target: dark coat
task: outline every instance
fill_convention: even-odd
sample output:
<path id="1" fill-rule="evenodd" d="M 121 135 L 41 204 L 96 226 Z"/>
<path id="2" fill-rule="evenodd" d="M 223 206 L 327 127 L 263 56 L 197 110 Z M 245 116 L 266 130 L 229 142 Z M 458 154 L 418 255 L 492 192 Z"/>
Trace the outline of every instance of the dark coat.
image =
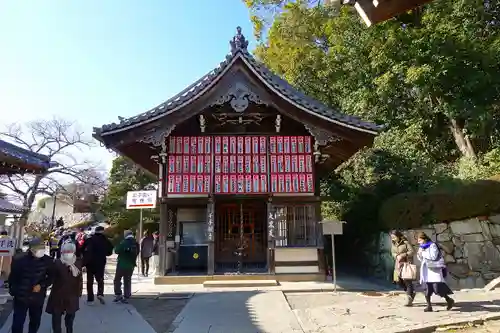
<path id="1" fill-rule="evenodd" d="M 155 245 L 155 241 L 152 235 L 142 237 L 140 245 L 141 258 L 150 258 L 153 254 Z"/>
<path id="2" fill-rule="evenodd" d="M 97 268 L 104 267 L 106 263 L 106 257 L 113 254 L 113 245 L 105 235 L 101 234 L 94 234 L 85 241 L 82 247 L 83 258 L 85 266 L 93 268 Z"/>
<path id="3" fill-rule="evenodd" d="M 47 303 L 46 310 L 48 314 L 74 313 L 79 310 L 79 299 L 82 294 L 83 284 L 83 280 L 81 272 L 82 266 L 81 260 L 77 259 L 75 266 L 80 270 L 80 274 L 76 277 L 73 276 L 69 267 L 57 259 L 54 264 L 55 268 L 54 281 Z"/>
<path id="4" fill-rule="evenodd" d="M 11 266 L 11 272 L 8 279 L 9 288 L 9 292 L 17 301 L 28 304 L 44 302 L 48 287 L 53 283 L 54 269 L 54 262 L 52 258 L 48 256 L 44 256 L 41 258 L 35 258 L 30 251 L 14 256 Z M 33 286 L 40 285 L 41 289 L 38 293 L 33 292 Z"/>

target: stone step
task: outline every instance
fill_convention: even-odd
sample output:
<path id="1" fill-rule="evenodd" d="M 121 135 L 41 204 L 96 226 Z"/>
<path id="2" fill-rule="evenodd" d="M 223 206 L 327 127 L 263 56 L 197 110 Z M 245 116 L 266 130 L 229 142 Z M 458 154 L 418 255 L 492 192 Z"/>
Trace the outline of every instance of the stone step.
<path id="1" fill-rule="evenodd" d="M 203 286 L 207 288 L 222 288 L 229 287 L 227 288 L 249 287 L 267 287 L 278 286 L 278 280 L 211 280 L 203 282 Z"/>

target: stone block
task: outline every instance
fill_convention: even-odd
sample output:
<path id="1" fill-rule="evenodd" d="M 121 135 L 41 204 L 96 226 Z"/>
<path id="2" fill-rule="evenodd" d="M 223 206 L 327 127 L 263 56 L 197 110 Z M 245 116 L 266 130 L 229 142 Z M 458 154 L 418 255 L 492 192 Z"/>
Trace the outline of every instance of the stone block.
<path id="1" fill-rule="evenodd" d="M 477 218 L 473 218 L 467 220 L 461 221 L 457 221 L 450 223 L 450 227 L 454 235 L 459 235 L 474 234 L 481 233 L 482 229 L 480 224 Z"/>
<path id="2" fill-rule="evenodd" d="M 451 241 L 448 241 L 444 242 L 439 242 L 439 247 L 447 254 L 453 254 L 454 252 L 454 245 Z"/>
<path id="3" fill-rule="evenodd" d="M 462 246 L 464 242 L 463 243 L 462 237 L 458 235 L 454 235 L 453 237 L 452 235 L 452 241 L 455 246 Z"/>
<path id="4" fill-rule="evenodd" d="M 444 257 L 444 259 L 446 264 L 450 263 L 454 263 L 456 262 L 455 258 L 451 255 L 450 254 L 446 254 Z"/>
<path id="5" fill-rule="evenodd" d="M 477 233 L 473 234 L 466 234 L 461 236 L 462 239 L 464 243 L 483 242 L 485 241 L 485 238 L 483 234 L 481 233 Z"/>
<path id="6" fill-rule="evenodd" d="M 492 223 L 488 223 L 488 224 L 492 238 L 500 238 L 500 223 L 496 224 Z"/>
<path id="7" fill-rule="evenodd" d="M 451 263 L 447 265 L 448 272 L 456 278 L 461 279 L 465 278 L 469 276 L 470 270 L 469 266 L 467 264 L 455 263 Z"/>
<path id="8" fill-rule="evenodd" d="M 471 270 L 476 271 L 481 270 L 486 260 L 484 250 L 484 243 L 464 243 L 464 257 L 467 258 L 469 266 Z"/>
<path id="9" fill-rule="evenodd" d="M 446 279 L 446 282 L 450 288 L 456 290 L 454 289 L 459 289 L 459 280 L 458 280 L 454 277 L 451 275 L 449 273 Z"/>
<path id="10" fill-rule="evenodd" d="M 490 270 L 495 271 L 500 271 L 500 252 L 497 247 L 490 242 L 485 242 L 483 249 L 484 253 L 485 261 L 486 261 L 488 265 Z"/>
<path id="11" fill-rule="evenodd" d="M 435 231 L 435 232 L 437 235 L 442 234 L 446 232 L 448 232 L 449 226 L 447 223 L 437 223 L 439 224 L 435 224 L 432 226 Z"/>
<path id="12" fill-rule="evenodd" d="M 473 276 L 468 276 L 468 277 L 458 280 L 458 288 L 461 289 L 469 289 L 480 288 L 484 287 L 484 281 L 478 281 L 478 278 L 477 278 Z M 478 287 L 478 283 L 481 284 L 483 285 Z"/>
<path id="13" fill-rule="evenodd" d="M 490 216 L 489 219 L 490 222 L 496 224 L 500 224 L 500 215 L 493 215 L 495 216 Z"/>
<path id="14" fill-rule="evenodd" d="M 486 272 L 488 273 L 483 273 L 483 279 L 487 281 L 491 281 L 500 276 L 500 273 L 496 272 Z"/>
<path id="15" fill-rule="evenodd" d="M 490 229 L 490 225 L 489 221 L 481 221 L 479 222 L 480 224 L 482 229 L 482 233 L 484 237 L 485 240 L 491 241 L 494 238 Z"/>

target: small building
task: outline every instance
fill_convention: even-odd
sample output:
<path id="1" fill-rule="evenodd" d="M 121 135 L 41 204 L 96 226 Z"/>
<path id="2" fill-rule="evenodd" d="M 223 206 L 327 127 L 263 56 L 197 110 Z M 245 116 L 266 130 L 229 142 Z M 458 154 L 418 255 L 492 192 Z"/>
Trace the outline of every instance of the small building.
<path id="1" fill-rule="evenodd" d="M 370 146 L 381 127 L 341 113 L 304 94 L 273 73 L 247 51 L 248 42 L 239 29 L 230 43 L 231 51 L 220 65 L 175 96 L 153 109 L 134 117 L 94 129 L 94 137 L 107 147 L 127 157 L 145 169 L 158 176 L 158 191 L 160 210 L 160 275 L 201 273 L 205 276 L 224 274 L 265 274 L 282 279 L 324 280 L 322 244 L 319 178 L 329 173 L 363 147 Z M 157 284 L 168 281 L 162 277 L 156 277 Z"/>
<path id="2" fill-rule="evenodd" d="M 92 212 L 87 212 L 83 213 L 75 211 L 75 200 L 68 194 L 61 193 L 54 196 L 48 196 L 39 199 L 37 206 L 37 208 L 32 211 L 28 219 L 28 225 L 32 223 L 42 224 L 49 228 L 51 227 L 55 227 L 55 222 L 62 218 L 64 224 L 64 228 L 70 228 L 71 226 L 80 224 L 84 222 L 93 222 L 95 219 Z M 52 215 L 54 218 L 52 221 Z"/>
<path id="3" fill-rule="evenodd" d="M 51 166 L 50 158 L 47 156 L 33 152 L 0 139 L 0 176 L 8 176 L 16 174 L 24 175 L 25 174 L 40 174 L 46 172 Z M 8 215 L 17 216 L 23 215 L 27 211 L 29 211 L 30 207 L 22 207 L 11 203 L 0 197 L 0 224 L 4 225 Z M 17 228 L 12 229 L 10 234 L 19 239 L 22 237 L 23 230 L 16 224 Z"/>
<path id="4" fill-rule="evenodd" d="M 0 175 L 25 174 L 25 173 L 38 174 L 45 172 L 51 165 L 49 157 L 22 148 L 0 139 Z"/>

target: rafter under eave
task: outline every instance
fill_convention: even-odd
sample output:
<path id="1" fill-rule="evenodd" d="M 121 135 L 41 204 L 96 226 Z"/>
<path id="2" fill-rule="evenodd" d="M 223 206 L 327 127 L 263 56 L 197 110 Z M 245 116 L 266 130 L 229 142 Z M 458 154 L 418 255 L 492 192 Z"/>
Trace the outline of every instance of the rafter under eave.
<path id="1" fill-rule="evenodd" d="M 387 20 L 398 15 L 405 13 L 405 12 L 425 4 L 433 0 L 357 0 L 354 4 L 354 6 L 360 16 L 368 27 Z"/>

